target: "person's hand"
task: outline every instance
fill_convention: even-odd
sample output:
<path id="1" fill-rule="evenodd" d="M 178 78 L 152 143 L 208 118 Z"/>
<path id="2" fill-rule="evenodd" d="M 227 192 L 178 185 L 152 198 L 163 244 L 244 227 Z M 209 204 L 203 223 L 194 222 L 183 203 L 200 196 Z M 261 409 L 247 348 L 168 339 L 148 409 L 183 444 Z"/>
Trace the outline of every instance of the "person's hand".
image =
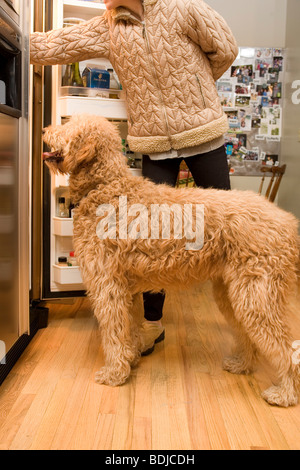
<path id="1" fill-rule="evenodd" d="M 111 10 L 116 8 L 120 6 L 126 7 L 134 13 L 138 18 L 143 19 L 144 14 L 142 0 L 104 0 L 105 5 L 107 10 Z"/>
<path id="2" fill-rule="evenodd" d="M 115 9 L 116 8 L 124 5 L 124 1 L 120 0 L 104 0 L 104 2 L 106 6 L 107 10 Z"/>

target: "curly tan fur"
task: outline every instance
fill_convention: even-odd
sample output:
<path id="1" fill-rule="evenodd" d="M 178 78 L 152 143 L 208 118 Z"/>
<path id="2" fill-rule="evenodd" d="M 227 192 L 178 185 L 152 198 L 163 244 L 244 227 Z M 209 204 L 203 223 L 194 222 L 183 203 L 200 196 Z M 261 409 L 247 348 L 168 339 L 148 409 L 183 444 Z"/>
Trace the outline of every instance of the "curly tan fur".
<path id="1" fill-rule="evenodd" d="M 165 185 L 156 185 L 146 179 L 132 175 L 121 153 L 121 140 L 116 127 L 103 118 L 94 116 L 74 116 L 66 125 L 46 128 L 44 141 L 54 150 L 62 154 L 63 160 L 48 164 L 51 170 L 70 174 L 69 181 L 72 202 L 77 205 L 74 218 L 74 246 L 85 284 L 100 326 L 105 357 L 105 366 L 97 373 L 96 381 L 110 385 L 119 385 L 125 382 L 130 374 L 131 366 L 139 360 L 141 347 L 137 328 L 132 317 L 132 298 L 137 293 L 153 290 L 184 288 L 208 279 L 213 281 L 215 299 L 221 311 L 236 332 L 237 349 L 233 356 L 224 360 L 224 369 L 233 373 L 249 373 L 252 369 L 258 352 L 277 369 L 279 383 L 264 392 L 263 396 L 269 403 L 284 406 L 295 405 L 297 401 L 296 383 L 299 376 L 299 367 L 292 363 L 292 347 L 286 321 L 289 297 L 296 285 L 299 254 L 297 221 L 294 217 L 255 193 L 244 191 L 225 191 L 196 188 L 175 189 Z M 100 239 L 95 232 L 99 219 L 95 213 L 100 204 L 113 204 L 117 212 L 120 195 L 127 195 L 128 205 L 139 202 L 149 208 L 151 204 L 204 204 L 205 216 L 203 249 L 185 250 L 185 239 L 176 239 L 172 236 L 167 239 Z"/>

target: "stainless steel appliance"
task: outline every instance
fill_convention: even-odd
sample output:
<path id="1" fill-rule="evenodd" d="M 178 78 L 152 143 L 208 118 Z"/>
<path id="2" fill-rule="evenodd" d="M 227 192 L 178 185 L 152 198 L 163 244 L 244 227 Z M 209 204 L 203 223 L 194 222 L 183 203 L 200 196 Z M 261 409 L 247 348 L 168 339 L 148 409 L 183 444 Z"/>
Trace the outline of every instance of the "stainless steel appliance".
<path id="1" fill-rule="evenodd" d="M 20 1 L 18 0 L 1 0 L 0 5 L 3 11 L 15 21 L 15 23 L 20 24 Z"/>
<path id="2" fill-rule="evenodd" d="M 30 12 L 28 0 L 23 0 L 23 12 L 18 10 L 18 3 L 11 0 L 0 0 L 0 355 L 0 381 L 13 364 L 13 358 L 16 354 L 15 346 L 26 343 L 30 335 L 29 314 L 29 281 L 30 275 L 29 252 L 29 222 L 30 218 L 29 203 L 30 169 L 29 160 L 28 121 L 28 78 L 29 70 L 27 53 L 28 36 L 24 29 L 24 24 L 29 23 L 26 15 Z"/>

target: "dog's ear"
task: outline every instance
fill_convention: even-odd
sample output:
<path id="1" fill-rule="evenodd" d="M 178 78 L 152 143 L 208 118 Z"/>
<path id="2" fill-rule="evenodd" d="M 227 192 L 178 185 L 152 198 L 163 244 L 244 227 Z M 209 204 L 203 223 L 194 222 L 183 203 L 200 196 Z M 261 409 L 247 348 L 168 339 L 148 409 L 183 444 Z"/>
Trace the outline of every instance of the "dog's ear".
<path id="1" fill-rule="evenodd" d="M 79 135 L 77 139 L 72 143 L 77 145 L 76 146 L 76 150 L 75 148 L 74 150 L 76 157 L 76 161 L 77 165 L 81 165 L 80 164 L 85 162 L 87 163 L 91 161 L 96 155 L 96 142 L 92 135 L 85 135 L 83 138 L 83 135 Z"/>
<path id="2" fill-rule="evenodd" d="M 85 163 L 89 163 L 96 155 L 96 141 L 92 133 L 89 133 L 83 124 L 81 129 L 77 129 L 76 132 L 70 133 L 70 136 L 67 149 L 67 155 L 72 157 L 66 158 L 66 162 L 69 172 L 73 170 L 79 165 Z"/>
<path id="3" fill-rule="evenodd" d="M 73 156 L 71 165 L 80 165 L 91 161 L 96 158 L 99 160 L 102 156 L 107 155 L 112 151 L 121 151 L 121 138 L 117 127 L 111 123 L 106 119 L 102 117 L 80 116 L 82 117 L 74 117 L 70 122 L 70 133 L 68 153 Z"/>

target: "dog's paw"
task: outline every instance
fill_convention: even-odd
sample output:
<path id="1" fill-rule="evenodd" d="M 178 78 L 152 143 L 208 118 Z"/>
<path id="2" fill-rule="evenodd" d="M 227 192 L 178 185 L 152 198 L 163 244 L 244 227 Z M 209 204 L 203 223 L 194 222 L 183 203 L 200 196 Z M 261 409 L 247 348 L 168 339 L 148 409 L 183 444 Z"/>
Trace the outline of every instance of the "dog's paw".
<path id="1" fill-rule="evenodd" d="M 279 385 L 280 386 L 272 386 L 266 390 L 262 393 L 262 397 L 271 405 L 275 405 L 283 407 L 295 406 L 298 402 L 298 397 L 294 389 L 287 390 L 283 387 Z"/>
<path id="2" fill-rule="evenodd" d="M 126 372 L 122 371 L 119 371 L 112 367 L 104 366 L 96 373 L 95 378 L 95 382 L 101 384 L 103 384 L 111 386 L 118 386 L 124 384 L 129 376 L 130 370 L 128 373 L 128 369 Z"/>
<path id="3" fill-rule="evenodd" d="M 244 374 L 249 375 L 252 371 L 248 364 L 246 363 L 244 358 L 240 356 L 231 356 L 229 357 L 225 357 L 222 365 L 224 370 L 234 374 Z"/>

